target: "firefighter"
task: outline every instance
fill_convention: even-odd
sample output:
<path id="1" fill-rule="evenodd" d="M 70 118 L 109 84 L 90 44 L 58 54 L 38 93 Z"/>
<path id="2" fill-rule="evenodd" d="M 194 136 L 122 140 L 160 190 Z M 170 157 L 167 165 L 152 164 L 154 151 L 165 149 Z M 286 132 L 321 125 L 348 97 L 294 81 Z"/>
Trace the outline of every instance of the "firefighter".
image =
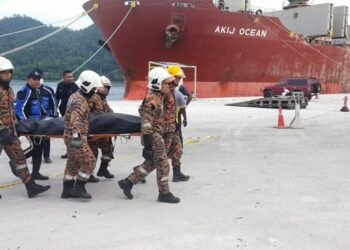
<path id="1" fill-rule="evenodd" d="M 90 199 L 93 197 L 85 190 L 85 184 L 94 170 L 96 162 L 95 157 L 88 144 L 89 117 L 90 109 L 89 101 L 95 93 L 96 89 L 103 86 L 101 82 L 100 77 L 95 71 L 87 70 L 81 73 L 76 83 L 80 90 L 72 94 L 68 101 L 66 112 L 64 118 L 64 141 L 66 145 L 68 157 L 64 174 L 62 198 L 77 198 Z"/>
<path id="2" fill-rule="evenodd" d="M 114 146 L 111 138 L 101 138 L 101 139 L 89 141 L 89 145 L 97 161 L 98 155 L 98 149 L 100 149 L 102 154 L 100 166 L 96 176 L 112 179 L 115 176 L 109 172 L 108 168 L 110 161 L 114 158 L 113 154 L 114 150 Z M 97 93 L 91 98 L 91 113 L 99 113 L 104 112 L 109 113 L 113 113 L 113 109 L 109 105 L 106 99 L 109 93 L 111 86 L 111 82 L 106 76 L 101 76 L 101 81 L 104 87 L 97 89 Z M 97 178 L 95 178 L 92 174 L 88 182 L 96 182 Z"/>
<path id="3" fill-rule="evenodd" d="M 142 142 L 144 146 L 142 154 L 145 159 L 145 162 L 136 168 L 132 174 L 127 178 L 119 181 L 118 183 L 127 198 L 132 199 L 133 197 L 131 190 L 134 184 L 138 184 L 141 180 L 155 169 L 157 170 L 157 181 L 159 193 L 158 198 L 158 202 L 176 203 L 180 202 L 180 199 L 174 196 L 170 191 L 168 182 L 169 170 L 169 166 L 166 147 L 164 142 L 163 135 L 165 126 L 163 114 L 164 106 L 164 100 L 165 96 L 170 94 L 170 86 L 174 84 L 174 77 L 168 73 L 166 69 L 158 67 L 150 70 L 148 77 L 148 86 L 149 90 L 139 109 L 139 113 L 141 117 L 141 122 Z"/>
<path id="4" fill-rule="evenodd" d="M 171 92 L 165 99 L 166 103 L 166 109 L 165 116 L 168 123 L 167 129 L 164 134 L 164 138 L 165 144 L 168 150 L 167 152 L 172 161 L 173 171 L 173 182 L 185 181 L 189 180 L 190 176 L 186 175 L 181 172 L 181 159 L 183 147 L 182 139 L 181 126 L 181 114 L 184 114 L 184 126 L 187 126 L 187 117 L 185 108 L 186 104 L 184 97 L 180 91 L 176 91 L 172 87 Z M 169 73 L 175 77 L 175 84 L 174 86 L 178 87 L 181 81 L 182 82 L 185 75 L 183 71 L 180 66 L 176 65 L 170 65 L 167 69 Z"/>
<path id="5" fill-rule="evenodd" d="M 14 67 L 10 61 L 4 57 L 0 57 L 0 111 L 1 109 L 0 118 L 0 144 L 1 150 L 3 149 L 10 159 L 11 165 L 18 176 L 23 182 L 27 190 L 28 197 L 31 198 L 50 189 L 50 185 L 43 186 L 36 184 L 29 171 L 24 153 L 22 149 L 15 127 L 17 120 L 14 107 L 14 94 L 12 89 L 9 84 L 12 79 L 12 76 Z"/>

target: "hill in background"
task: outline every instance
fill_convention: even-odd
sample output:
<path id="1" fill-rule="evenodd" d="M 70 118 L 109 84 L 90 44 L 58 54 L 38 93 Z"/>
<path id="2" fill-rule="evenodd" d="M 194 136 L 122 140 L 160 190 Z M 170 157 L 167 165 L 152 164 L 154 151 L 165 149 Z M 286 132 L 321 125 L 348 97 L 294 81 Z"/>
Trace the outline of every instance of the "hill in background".
<path id="1" fill-rule="evenodd" d="M 26 79 L 28 72 L 35 68 L 41 69 L 44 73 L 47 80 L 56 80 L 61 79 L 63 70 L 68 69 L 75 70 L 84 62 L 100 47 L 97 43 L 102 37 L 94 24 L 84 29 L 76 30 L 66 29 L 51 37 L 33 46 L 7 56 L 5 56 L 14 63 L 15 69 L 14 79 Z M 26 32 L 5 37 L 0 37 L 0 53 L 13 49 L 33 41 L 46 35 L 58 29 L 58 27 L 46 26 L 41 28 Z M 112 56 L 107 50 L 103 49 L 100 53 L 87 64 L 82 70 L 90 69 L 108 77 L 112 80 L 122 80 L 122 76 L 117 65 Z M 14 15 L 16 16 L 0 19 L 0 35 L 24 29 L 35 27 L 44 24 L 39 21 L 26 16 Z M 78 77 L 78 71 L 75 77 Z"/>

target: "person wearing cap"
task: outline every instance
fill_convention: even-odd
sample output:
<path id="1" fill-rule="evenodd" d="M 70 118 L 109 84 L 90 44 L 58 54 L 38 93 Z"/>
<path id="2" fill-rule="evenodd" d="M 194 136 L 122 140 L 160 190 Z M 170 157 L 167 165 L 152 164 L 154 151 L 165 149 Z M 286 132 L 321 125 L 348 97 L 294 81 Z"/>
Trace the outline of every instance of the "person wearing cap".
<path id="1" fill-rule="evenodd" d="M 183 84 L 183 79 L 187 77 L 186 76 L 183 71 L 181 67 L 177 65 L 169 65 L 167 68 L 168 72 L 174 76 L 177 86 L 177 91 L 179 91 L 184 96 L 186 103 L 186 107 L 188 106 L 192 99 L 192 95 Z M 183 108 L 179 110 L 180 112 L 177 119 L 178 119 L 177 124 L 177 129 L 180 137 L 182 148 L 183 146 L 182 123 L 186 128 L 187 124 L 187 119 L 186 110 L 187 109 Z M 183 116 L 183 121 L 182 119 Z"/>
<path id="2" fill-rule="evenodd" d="M 100 149 L 102 154 L 100 166 L 96 176 L 103 177 L 110 179 L 115 177 L 109 172 L 108 168 L 110 161 L 114 158 L 113 154 L 114 150 L 114 146 L 111 138 L 103 138 L 96 140 L 90 140 L 89 145 L 97 161 L 98 155 L 98 149 Z M 101 76 L 101 81 L 103 85 L 103 88 L 98 88 L 96 94 L 91 98 L 90 103 L 90 113 L 100 113 L 102 112 L 107 113 L 113 113 L 113 109 L 109 105 L 106 99 L 109 93 L 111 86 L 111 82 L 106 76 Z M 92 175 L 88 181 L 89 182 L 97 182 L 99 178 L 97 178 Z"/>
<path id="3" fill-rule="evenodd" d="M 100 77 L 96 72 L 89 70 L 85 70 L 80 75 L 76 83 L 80 90 L 70 96 L 64 118 L 64 133 L 63 137 L 67 148 L 67 152 L 68 156 L 63 181 L 63 191 L 60 198 L 76 198 L 91 199 L 92 197 L 86 190 L 85 185 L 93 172 L 96 164 L 96 159 L 88 144 L 89 119 L 90 109 L 89 101 L 94 95 L 97 88 L 103 87 Z"/>
<path id="4" fill-rule="evenodd" d="M 27 190 L 28 197 L 31 198 L 50 189 L 50 185 L 44 186 L 36 184 L 28 169 L 26 159 L 19 140 L 15 125 L 17 122 L 14 106 L 14 94 L 10 84 L 12 78 L 14 67 L 10 61 L 4 57 L 0 57 L 0 94 L 1 98 L 0 105 L 0 152 L 3 149 L 10 159 L 12 170 L 23 182 Z"/>
<path id="5" fill-rule="evenodd" d="M 67 103 L 70 96 L 74 93 L 79 89 L 77 85 L 75 84 L 73 74 L 71 70 L 64 70 L 62 76 L 63 74 L 63 81 L 59 82 L 57 86 L 55 95 L 57 100 L 58 106 L 59 111 L 62 117 L 65 115 Z M 67 153 L 61 156 L 62 160 L 67 158 Z"/>
<path id="6" fill-rule="evenodd" d="M 43 74 L 41 70 L 37 69 L 30 72 L 27 76 L 27 84 L 18 91 L 16 97 L 16 103 L 15 108 L 17 117 L 21 120 L 35 119 L 38 120 L 47 119 L 58 116 L 57 109 L 57 104 L 53 89 L 48 86 L 41 84 L 41 79 L 43 78 Z M 33 146 L 32 161 L 33 164 L 32 175 L 33 178 L 39 180 L 48 180 L 49 177 L 41 174 L 40 171 L 42 161 L 43 149 L 43 137 L 32 136 L 31 138 L 33 142 Z"/>
<path id="7" fill-rule="evenodd" d="M 166 106 L 165 112 L 166 116 L 165 119 L 168 123 L 167 129 L 163 135 L 168 155 L 171 160 L 173 168 L 173 182 L 185 181 L 189 180 L 190 176 L 186 175 L 181 172 L 181 162 L 180 160 L 183 152 L 182 149 L 181 137 L 180 136 L 181 127 L 179 127 L 179 121 L 182 114 L 185 118 L 184 125 L 187 126 L 186 117 L 186 104 L 184 96 L 178 89 L 179 84 L 185 76 L 181 68 L 177 65 L 170 65 L 167 69 L 169 73 L 175 77 L 174 85 L 176 88 L 172 89 L 171 94 L 166 97 L 165 100 L 168 104 L 164 106 Z"/>
<path id="8" fill-rule="evenodd" d="M 141 165 L 135 168 L 133 172 L 127 178 L 123 179 L 118 182 L 119 186 L 123 191 L 124 195 L 129 199 L 133 198 L 131 191 L 132 187 L 139 182 L 155 169 L 157 170 L 157 181 L 159 193 L 158 198 L 158 202 L 176 203 L 181 202 L 179 198 L 174 196 L 170 191 L 168 180 L 169 178 L 169 166 L 166 147 L 163 137 L 165 126 L 163 113 L 164 107 L 164 100 L 165 96 L 170 94 L 170 88 L 174 83 L 174 77 L 168 73 L 166 69 L 159 67 L 150 70 L 148 77 L 148 86 L 149 90 L 139 109 L 139 113 L 141 117 L 141 124 L 142 142 L 144 146 L 142 154 L 145 160 Z"/>

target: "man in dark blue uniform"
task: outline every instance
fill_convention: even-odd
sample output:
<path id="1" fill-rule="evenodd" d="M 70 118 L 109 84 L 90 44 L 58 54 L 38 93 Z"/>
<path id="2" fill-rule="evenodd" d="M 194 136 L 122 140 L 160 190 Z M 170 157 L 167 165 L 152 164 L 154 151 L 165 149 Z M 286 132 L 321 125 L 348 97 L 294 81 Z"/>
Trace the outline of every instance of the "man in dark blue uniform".
<path id="1" fill-rule="evenodd" d="M 57 102 L 54 93 L 53 89 L 43 84 L 40 84 L 43 75 L 41 70 L 34 70 L 28 74 L 26 87 L 25 86 L 17 92 L 15 109 L 17 117 L 21 120 L 34 119 L 48 119 L 51 117 L 57 117 Z M 40 169 L 42 160 L 43 148 L 43 142 L 42 138 L 33 136 L 32 138 L 34 146 L 32 156 L 33 167 L 32 174 L 32 178 L 39 180 L 46 180 L 49 178 L 39 173 Z"/>
<path id="2" fill-rule="evenodd" d="M 72 71 L 66 69 L 63 73 L 63 81 L 59 82 L 57 86 L 56 93 L 56 98 L 59 105 L 58 107 L 60 112 L 61 116 L 65 115 L 66 108 L 69 97 L 79 89 L 77 85 L 75 84 Z"/>
<path id="3" fill-rule="evenodd" d="M 70 70 L 65 70 L 63 73 L 63 81 L 59 82 L 57 86 L 56 92 L 55 96 L 56 94 L 57 103 L 59 103 L 59 109 L 61 116 L 65 116 L 66 108 L 69 97 L 79 89 L 77 85 L 75 84 L 72 71 Z M 67 154 L 65 154 L 60 157 L 63 159 L 67 158 Z"/>

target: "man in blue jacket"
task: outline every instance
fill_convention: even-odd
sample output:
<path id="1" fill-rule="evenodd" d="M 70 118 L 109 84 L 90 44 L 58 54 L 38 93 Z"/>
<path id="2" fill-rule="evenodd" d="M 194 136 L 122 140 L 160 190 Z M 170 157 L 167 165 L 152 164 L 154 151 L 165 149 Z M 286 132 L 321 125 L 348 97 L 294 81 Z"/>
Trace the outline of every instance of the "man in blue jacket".
<path id="1" fill-rule="evenodd" d="M 42 79 L 43 75 L 42 71 L 38 70 L 34 70 L 28 74 L 27 79 L 27 84 L 21 89 L 17 92 L 15 109 L 17 117 L 21 120 L 34 119 L 47 119 L 51 117 L 57 117 L 57 104 L 54 92 L 51 88 L 43 84 L 40 84 L 40 80 Z M 39 180 L 48 180 L 48 177 L 39 173 L 40 169 L 42 160 L 43 148 L 42 138 L 33 136 L 35 137 L 32 138 L 34 146 L 32 156 L 33 167 L 32 174 L 32 178 Z"/>

